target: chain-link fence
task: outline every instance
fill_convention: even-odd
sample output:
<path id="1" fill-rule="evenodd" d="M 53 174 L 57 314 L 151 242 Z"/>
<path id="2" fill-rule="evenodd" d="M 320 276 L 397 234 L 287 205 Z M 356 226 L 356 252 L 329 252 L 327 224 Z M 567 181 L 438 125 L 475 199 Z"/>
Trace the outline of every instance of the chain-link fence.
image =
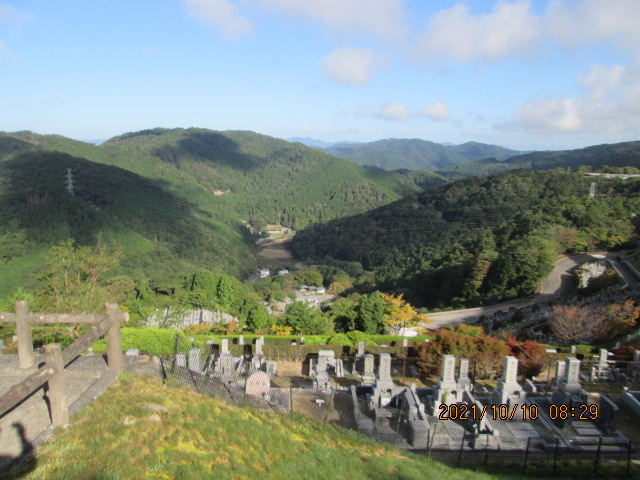
<path id="1" fill-rule="evenodd" d="M 592 423 L 575 421 L 555 422 L 544 416 L 541 407 L 539 418 L 515 422 L 498 418 L 488 412 L 484 421 L 474 421 L 469 418 L 441 418 L 440 412 L 424 406 L 433 404 L 432 389 L 413 386 L 415 372 L 412 358 L 394 358 L 389 365 L 393 378 L 383 391 L 375 387 L 381 380 L 368 378 L 366 360 L 356 355 L 329 356 L 328 361 L 317 354 L 294 355 L 267 349 L 258 341 L 258 345 L 198 345 L 177 336 L 173 358 L 163 363 L 167 375 L 203 394 L 214 396 L 235 404 L 286 414 L 300 414 L 326 424 L 339 426 L 353 430 L 362 435 L 441 461 L 453 466 L 532 475 L 577 477 L 596 474 L 606 478 L 640 478 L 640 430 L 637 437 L 630 438 L 615 434 L 605 434 Z M 491 395 L 489 391 L 482 388 L 476 397 Z M 540 399 L 545 396 L 542 389 L 536 393 Z"/>

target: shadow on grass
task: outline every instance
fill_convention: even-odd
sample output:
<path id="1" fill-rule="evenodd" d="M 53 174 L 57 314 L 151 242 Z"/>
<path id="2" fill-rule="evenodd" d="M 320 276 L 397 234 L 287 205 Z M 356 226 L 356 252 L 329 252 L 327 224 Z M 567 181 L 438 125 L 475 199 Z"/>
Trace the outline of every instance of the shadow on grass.
<path id="1" fill-rule="evenodd" d="M 0 455 L 0 480 L 17 479 L 22 477 L 35 469 L 37 462 L 35 455 L 35 449 L 33 445 L 26 436 L 24 425 L 20 422 L 15 422 L 12 425 L 16 430 L 20 438 L 22 450 L 18 456 Z"/>

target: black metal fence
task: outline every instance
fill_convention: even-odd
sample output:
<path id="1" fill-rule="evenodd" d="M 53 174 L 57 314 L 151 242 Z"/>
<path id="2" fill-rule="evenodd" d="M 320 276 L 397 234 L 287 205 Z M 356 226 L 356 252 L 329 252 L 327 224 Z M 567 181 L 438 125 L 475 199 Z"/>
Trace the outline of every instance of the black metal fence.
<path id="1" fill-rule="evenodd" d="M 283 414 L 300 414 L 326 424 L 348 428 L 358 433 L 451 465 L 494 472 L 522 473 L 528 475 L 578 478 L 595 475 L 604 478 L 640 478 L 640 430 L 635 438 L 596 434 L 586 439 L 574 440 L 568 435 L 545 434 L 530 428 L 505 435 L 472 432 L 467 421 L 443 420 L 422 412 L 428 420 L 429 428 L 420 430 L 412 420 L 417 413 L 398 405 L 398 398 L 389 398 L 386 410 L 370 408 L 372 387 L 360 386 L 360 379 L 349 375 L 339 379 L 333 378 L 331 388 L 321 389 L 315 385 L 306 359 L 269 359 L 265 356 L 224 354 L 217 345 L 193 349 L 193 343 L 176 337 L 174 357 L 163 364 L 167 375 L 203 394 L 220 398 L 228 402 Z M 395 361 L 395 386 L 400 389 L 402 382 L 411 390 L 406 358 Z M 342 357 L 344 364 L 357 363 L 356 357 Z M 498 421 L 496 430 L 505 431 Z"/>

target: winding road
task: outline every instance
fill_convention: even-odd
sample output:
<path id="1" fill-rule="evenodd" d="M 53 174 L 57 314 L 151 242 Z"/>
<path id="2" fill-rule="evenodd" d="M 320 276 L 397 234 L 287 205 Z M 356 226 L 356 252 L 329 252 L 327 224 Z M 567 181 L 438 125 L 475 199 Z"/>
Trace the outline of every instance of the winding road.
<path id="1" fill-rule="evenodd" d="M 500 310 L 505 311 L 512 307 L 518 308 L 546 301 L 556 297 L 572 295 L 576 293 L 573 277 L 574 270 L 582 263 L 605 258 L 611 262 L 629 285 L 634 286 L 638 283 L 631 273 L 616 259 L 619 253 L 596 252 L 589 254 L 579 254 L 567 256 L 562 256 L 557 260 L 552 273 L 541 282 L 538 293 L 528 297 L 498 304 L 487 306 L 429 314 L 430 322 L 424 326 L 430 330 L 436 330 L 444 326 L 461 323 L 471 324 L 475 322 L 483 315 L 488 315 Z"/>

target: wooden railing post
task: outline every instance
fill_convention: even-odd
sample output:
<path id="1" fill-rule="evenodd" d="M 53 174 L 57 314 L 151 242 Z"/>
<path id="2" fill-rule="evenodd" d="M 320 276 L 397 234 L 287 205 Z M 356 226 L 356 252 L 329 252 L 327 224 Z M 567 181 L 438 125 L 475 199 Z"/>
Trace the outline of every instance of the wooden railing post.
<path id="1" fill-rule="evenodd" d="M 49 400 L 50 408 L 51 421 L 54 428 L 67 426 L 69 420 L 68 407 L 65 392 L 64 365 L 60 345 L 59 343 L 49 344 L 44 346 L 46 365 L 53 371 L 53 375 L 48 382 L 48 391 L 47 395 Z"/>
<path id="2" fill-rule="evenodd" d="M 123 370 L 124 364 L 122 348 L 122 342 L 120 328 L 120 317 L 122 316 L 122 312 L 120 312 L 116 303 L 106 303 L 106 314 L 109 318 L 111 322 L 111 326 L 107 332 L 105 339 L 107 346 L 107 360 L 109 368 L 111 371 L 119 373 Z"/>
<path id="3" fill-rule="evenodd" d="M 29 309 L 27 301 L 19 301 L 14 304 L 15 311 L 16 331 L 18 339 L 18 358 L 19 368 L 30 368 L 34 366 L 35 362 L 35 356 L 33 346 L 33 342 L 30 324 L 28 322 L 28 315 Z"/>

